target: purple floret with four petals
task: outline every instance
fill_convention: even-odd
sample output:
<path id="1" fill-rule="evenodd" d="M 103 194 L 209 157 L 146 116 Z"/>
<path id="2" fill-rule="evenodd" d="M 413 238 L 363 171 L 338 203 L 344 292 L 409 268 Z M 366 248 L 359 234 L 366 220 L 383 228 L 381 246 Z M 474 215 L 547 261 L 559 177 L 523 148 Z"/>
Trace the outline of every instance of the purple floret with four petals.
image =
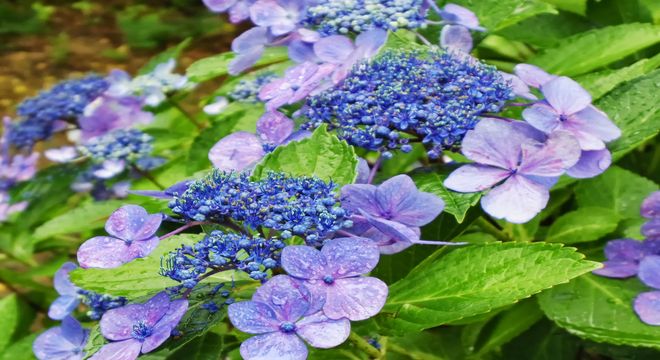
<path id="1" fill-rule="evenodd" d="M 90 331 L 83 328 L 79 322 L 72 317 L 68 316 L 62 320 L 61 325 L 47 330 L 37 337 L 33 344 L 33 351 L 37 359 L 42 360 L 82 360 L 85 355 L 84 349 L 87 342 Z"/>

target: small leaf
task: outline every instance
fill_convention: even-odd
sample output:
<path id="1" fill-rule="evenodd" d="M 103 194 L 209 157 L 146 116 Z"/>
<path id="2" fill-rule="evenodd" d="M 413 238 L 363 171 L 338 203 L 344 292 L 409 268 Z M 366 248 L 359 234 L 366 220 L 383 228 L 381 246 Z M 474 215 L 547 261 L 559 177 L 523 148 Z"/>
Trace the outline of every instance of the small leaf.
<path id="1" fill-rule="evenodd" d="M 541 308 L 549 318 L 571 333 L 587 339 L 599 342 L 607 342 L 611 344 L 650 347 L 660 350 L 660 327 L 647 325 L 639 320 L 633 309 L 633 299 L 641 292 L 649 290 L 636 279 L 623 280 L 606 278 L 590 274 L 575 279 L 567 284 L 559 286 L 543 293 L 539 297 Z"/>
<path id="2" fill-rule="evenodd" d="M 572 244 L 597 240 L 617 229 L 620 218 L 616 211 L 607 208 L 589 207 L 585 207 L 565 214 L 558 218 L 551 226 L 546 237 L 545 241 L 550 242 L 560 242 L 566 244 Z"/>
<path id="3" fill-rule="evenodd" d="M 552 5 L 536 0 L 454 0 L 450 2 L 466 7 L 475 12 L 482 26 L 486 28 L 490 31 L 498 30 L 519 22 L 525 19 L 541 13 L 555 13 L 557 12 Z"/>
<path id="4" fill-rule="evenodd" d="M 315 130 L 311 137 L 300 141 L 295 141 L 279 147 L 265 157 L 254 169 L 252 178 L 256 180 L 265 178 L 269 171 L 284 172 L 291 175 L 314 175 L 325 181 L 332 181 L 341 185 L 353 183 L 356 177 L 357 158 L 353 148 L 344 141 L 338 139 L 335 135 L 328 133 L 324 125 Z"/>
<path id="5" fill-rule="evenodd" d="M 0 329 L 3 329 L 0 332 L 0 354 L 13 343 L 14 339 L 22 335 L 26 332 L 34 318 L 34 311 L 28 306 L 20 300 L 16 294 L 11 294 L 0 299 Z"/>
<path id="6" fill-rule="evenodd" d="M 650 58 L 641 60 L 629 66 L 614 70 L 606 70 L 581 76 L 576 79 L 585 89 L 589 91 L 593 99 L 597 100 L 620 84 L 637 78 L 644 75 L 660 66 L 660 54 Z"/>
<path id="7" fill-rule="evenodd" d="M 102 228 L 110 214 L 116 210 L 125 203 L 121 200 L 111 200 L 100 202 L 88 202 L 78 206 L 63 214 L 48 221 L 34 230 L 34 235 L 36 239 L 41 240 L 57 235 L 76 233 L 81 233 Z"/>
<path id="8" fill-rule="evenodd" d="M 414 180 L 419 190 L 435 194 L 443 199 L 445 203 L 445 210 L 443 211 L 453 215 L 458 223 L 462 223 L 464 221 L 467 211 L 473 206 L 477 204 L 481 196 L 481 192 L 473 193 L 463 193 L 455 192 L 446 188 L 443 183 L 451 171 L 447 169 L 444 169 L 439 172 L 418 172 L 411 174 L 412 179 Z"/>
<path id="9" fill-rule="evenodd" d="M 235 55 L 233 52 L 227 52 L 221 54 L 201 59 L 190 65 L 186 71 L 186 74 L 191 81 L 198 82 L 206 81 L 227 74 L 229 63 L 234 59 Z M 287 60 L 288 58 L 287 47 L 270 47 L 265 50 L 263 55 L 259 61 L 254 66 L 259 66 L 266 65 Z"/>

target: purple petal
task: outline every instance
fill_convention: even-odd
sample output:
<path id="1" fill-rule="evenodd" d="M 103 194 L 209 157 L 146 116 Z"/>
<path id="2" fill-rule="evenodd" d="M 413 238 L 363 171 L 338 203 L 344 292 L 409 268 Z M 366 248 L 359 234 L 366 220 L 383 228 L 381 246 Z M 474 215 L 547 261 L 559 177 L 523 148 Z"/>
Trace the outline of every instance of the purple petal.
<path id="1" fill-rule="evenodd" d="M 130 339 L 122 341 L 109 343 L 105 345 L 88 360 L 134 360 L 139 356 L 142 345 L 142 343 L 134 339 Z"/>
<path id="2" fill-rule="evenodd" d="M 375 198 L 381 210 L 381 215 L 391 215 L 396 216 L 396 210 L 411 197 L 415 195 L 418 191 L 414 182 L 408 175 L 398 175 L 387 180 L 378 186 L 375 192 Z"/>
<path id="3" fill-rule="evenodd" d="M 480 31 L 484 31 L 485 29 L 479 26 L 479 21 L 475 13 L 468 9 L 464 7 L 454 4 L 450 3 L 445 5 L 440 14 L 440 15 L 445 21 L 450 23 L 462 25 L 471 29 Z"/>
<path id="4" fill-rule="evenodd" d="M 244 301 L 231 304 L 228 308 L 228 315 L 232 324 L 238 329 L 243 332 L 251 334 L 259 334 L 278 331 L 279 323 L 273 310 L 264 303 L 252 301 Z"/>
<path id="5" fill-rule="evenodd" d="M 136 205 L 125 205 L 113 212 L 105 224 L 105 230 L 111 235 L 120 239 L 130 241 L 147 239 L 153 236 L 158 229 L 162 221 L 162 214 L 149 215 L 145 209 Z"/>
<path id="6" fill-rule="evenodd" d="M 228 10 L 237 3 L 238 0 L 203 0 L 203 2 L 207 8 L 213 12 L 217 12 L 220 13 L 224 12 Z"/>
<path id="7" fill-rule="evenodd" d="M 380 253 L 383 254 L 389 255 L 398 253 L 404 250 L 413 245 L 413 243 L 409 241 L 401 241 L 382 232 L 375 227 L 371 227 L 370 229 L 362 233 L 361 237 L 367 238 L 371 240 L 377 244 L 379 248 Z M 419 228 L 411 228 L 409 229 L 415 233 L 414 238 L 419 239 L 421 233 Z"/>
<path id="8" fill-rule="evenodd" d="M 602 276 L 613 278 L 627 278 L 636 275 L 638 270 L 638 266 L 639 266 L 637 262 L 617 261 L 605 261 L 603 263 L 604 267 L 600 269 L 594 270 L 593 273 Z"/>
<path id="9" fill-rule="evenodd" d="M 249 8 L 253 3 L 250 1 L 237 1 L 235 5 L 229 10 L 229 16 L 230 22 L 235 24 L 245 20 L 249 18 Z M 229 0 L 232 1 L 234 0 Z"/>
<path id="10" fill-rule="evenodd" d="M 460 192 L 473 192 L 482 191 L 490 188 L 507 178 L 510 175 L 510 171 L 494 167 L 476 164 L 467 164 L 469 165 L 464 165 L 452 172 L 444 181 L 444 186 L 452 190 Z"/>
<path id="11" fill-rule="evenodd" d="M 642 204 L 640 213 L 644 217 L 650 219 L 660 217 L 660 191 L 655 191 L 644 200 Z"/>
<path id="12" fill-rule="evenodd" d="M 77 258 L 79 263 L 82 268 L 112 268 L 117 267 L 133 259 L 128 251 L 129 247 L 125 241 L 111 237 L 99 236 L 88 240 L 79 247 L 77 254 Z"/>
<path id="13" fill-rule="evenodd" d="M 412 228 L 397 222 L 373 217 L 361 211 L 362 216 L 364 216 L 372 226 L 373 226 L 379 231 L 389 237 L 392 241 L 402 243 L 395 246 L 391 246 L 389 247 L 403 250 L 413 244 L 412 242 L 419 239 L 420 232 L 416 228 Z M 386 253 L 384 249 L 380 248 L 382 253 Z M 391 245 L 394 243 L 390 243 L 387 245 Z"/>
<path id="14" fill-rule="evenodd" d="M 228 73 L 231 75 L 237 75 L 251 67 L 260 59 L 263 54 L 265 47 L 256 47 L 249 51 L 242 53 L 237 56 L 229 63 L 228 68 Z"/>
<path id="15" fill-rule="evenodd" d="M 370 169 L 368 163 L 364 158 L 360 157 L 358 157 L 358 163 L 356 168 L 357 174 L 355 182 L 357 184 L 365 184 L 368 182 L 368 178 L 370 174 Z"/>
<path id="16" fill-rule="evenodd" d="M 268 29 L 264 27 L 255 27 L 243 33 L 234 39 L 231 46 L 233 52 L 240 54 L 252 53 L 257 49 L 263 49 L 264 45 L 268 42 Z"/>
<path id="17" fill-rule="evenodd" d="M 287 104 L 293 104 L 305 98 L 317 90 L 324 82 L 336 69 L 336 65 L 327 63 L 319 66 L 314 74 L 309 78 L 304 81 L 301 85 L 294 93 L 292 97 L 288 100 Z"/>
<path id="18" fill-rule="evenodd" d="M 582 110 L 589 106 L 592 100 L 590 94 L 575 81 L 567 77 L 562 76 L 552 80 L 541 86 L 541 90 L 547 101 L 559 114 L 570 115 Z"/>
<path id="19" fill-rule="evenodd" d="M 285 139 L 284 140 L 281 144 L 281 145 L 285 145 L 293 141 L 298 141 L 311 137 L 312 133 L 310 131 L 304 130 L 299 130 L 294 132 Z"/>
<path id="20" fill-rule="evenodd" d="M 334 279 L 361 275 L 369 272 L 374 269 L 378 263 L 380 255 L 377 245 L 368 239 L 357 237 L 350 237 L 346 238 L 338 238 L 327 241 L 321 250 L 322 255 L 324 256 L 329 268 L 332 272 Z"/>
<path id="21" fill-rule="evenodd" d="M 354 45 L 350 38 L 342 35 L 332 35 L 318 40 L 313 46 L 315 55 L 323 61 L 336 64 L 340 64 L 347 60 L 355 49 Z"/>
<path id="22" fill-rule="evenodd" d="M 634 307 L 635 311 L 642 321 L 647 324 L 652 325 L 660 325 L 660 291 L 652 291 L 639 294 L 634 301 Z"/>
<path id="23" fill-rule="evenodd" d="M 281 332 L 277 332 L 255 336 L 243 341 L 240 347 L 240 353 L 244 360 L 268 360 L 272 359 L 291 360 L 303 360 L 307 359 L 308 350 L 303 341 L 294 334 L 285 334 Z"/>
<path id="24" fill-rule="evenodd" d="M 641 281 L 648 286 L 656 289 L 660 289 L 660 256 L 655 255 L 651 255 L 643 258 L 639 265 L 638 276 Z"/>
<path id="25" fill-rule="evenodd" d="M 473 130 L 468 131 L 463 140 L 462 147 L 463 154 L 470 159 L 480 164 L 489 165 L 506 169 L 513 169 L 518 163 L 521 151 L 520 144 L 528 140 L 528 137 L 523 133 L 506 121 L 487 118 L 480 121 Z"/>
<path id="26" fill-rule="evenodd" d="M 554 177 L 562 175 L 566 170 L 576 164 L 580 158 L 581 152 L 578 142 L 570 133 L 563 131 L 556 131 L 551 134 L 545 144 L 540 145 L 525 143 L 521 144 L 522 152 L 521 162 L 518 173 L 527 175 L 549 177 Z"/>
<path id="27" fill-rule="evenodd" d="M 165 292 L 159 293 L 143 304 L 132 304 L 109 310 L 102 316 L 100 323 L 100 330 L 104 337 L 110 340 L 116 341 L 131 338 L 131 332 L 135 323 L 141 321 L 145 322 L 149 326 L 154 326 L 162 319 L 169 309 L 169 298 Z"/>
<path id="28" fill-rule="evenodd" d="M 350 321 L 347 319 L 331 320 L 321 312 L 317 313 L 304 318 L 296 324 L 297 329 L 296 333 L 313 347 L 326 349 L 337 346 L 345 342 L 350 334 Z"/>
<path id="29" fill-rule="evenodd" d="M 647 255 L 643 242 L 631 239 L 621 239 L 617 240 L 612 240 L 607 243 L 604 250 L 605 255 L 607 259 L 612 261 L 633 262 L 637 262 Z"/>
<path id="30" fill-rule="evenodd" d="M 530 90 L 529 86 L 524 82 L 517 76 L 503 72 L 499 72 L 505 80 L 509 82 L 513 91 L 516 96 L 531 100 L 536 100 L 537 96 L 533 94 Z"/>
<path id="31" fill-rule="evenodd" d="M 84 346 L 90 331 L 83 328 L 79 322 L 74 318 L 70 316 L 63 318 L 61 324 L 62 332 L 62 336 L 68 341 L 72 344 L 77 344 L 81 346 Z"/>
<path id="32" fill-rule="evenodd" d="M 62 320 L 70 314 L 76 309 L 80 302 L 80 300 L 77 295 L 65 295 L 57 298 L 50 306 L 48 311 L 48 315 L 51 319 L 58 320 Z"/>
<path id="33" fill-rule="evenodd" d="M 293 131 L 295 124 L 292 120 L 283 114 L 277 111 L 267 112 L 256 123 L 257 133 L 261 136 L 262 140 L 269 143 L 278 144 L 282 143 Z"/>
<path id="34" fill-rule="evenodd" d="M 155 295 L 146 302 L 140 305 L 142 309 L 140 311 L 141 319 L 145 321 L 147 325 L 154 326 L 161 321 L 164 321 L 166 326 L 168 320 L 163 318 L 167 315 L 171 308 L 175 315 L 180 313 L 182 308 L 184 313 L 187 308 L 187 301 L 183 300 L 171 303 L 169 297 L 165 291 L 162 291 Z"/>
<path id="35" fill-rule="evenodd" d="M 357 212 L 361 209 L 370 214 L 379 215 L 380 211 L 376 198 L 376 186 L 368 184 L 350 184 L 342 187 L 341 192 L 341 203 L 344 208 L 353 212 Z"/>
<path id="36" fill-rule="evenodd" d="M 295 62 L 299 63 L 310 62 L 315 62 L 319 60 L 314 52 L 313 45 L 307 42 L 299 40 L 293 40 L 288 46 L 288 52 L 289 58 Z"/>
<path id="37" fill-rule="evenodd" d="M 444 208 L 444 201 L 439 197 L 434 194 L 418 191 L 414 183 L 410 177 L 406 175 L 398 175 L 384 182 L 377 188 L 375 196 L 385 217 L 409 226 L 423 226 L 429 223 L 439 215 Z"/>
<path id="38" fill-rule="evenodd" d="M 372 277 L 356 277 L 350 278 L 339 279 L 328 289 L 326 302 L 322 310 L 326 316 L 332 319 L 337 319 L 346 318 L 352 321 L 364 320 L 376 315 L 383 307 L 387 298 L 388 290 L 387 285 L 379 279 Z"/>
<path id="39" fill-rule="evenodd" d="M 270 28 L 271 33 L 276 36 L 285 35 L 296 28 L 295 15 L 294 9 L 286 9 L 280 5 L 276 0 L 259 0 L 250 7 L 250 19 L 257 25 Z"/>
<path id="40" fill-rule="evenodd" d="M 601 150 L 587 151 L 582 151 L 579 161 L 572 167 L 567 170 L 567 174 L 571 177 L 581 179 L 594 177 L 604 172 L 610 166 L 612 161 L 611 154 L 606 148 Z"/>
<path id="41" fill-rule="evenodd" d="M 364 58 L 370 58 L 377 54 L 380 49 L 385 43 L 387 40 L 388 32 L 379 28 L 377 28 L 372 30 L 364 32 L 357 36 L 355 43 L 357 50 L 360 54 L 359 55 Z"/>
<path id="42" fill-rule="evenodd" d="M 660 240 L 660 218 L 656 218 L 648 221 L 642 226 L 641 230 L 641 234 L 645 236 L 648 240 Z"/>
<path id="43" fill-rule="evenodd" d="M 167 340 L 170 336 L 173 329 L 178 325 L 188 308 L 188 301 L 184 299 L 182 299 L 171 302 L 167 311 L 163 317 L 155 324 L 153 333 L 144 340 L 142 348 L 142 353 L 147 353 L 155 349 Z"/>
<path id="44" fill-rule="evenodd" d="M 519 175 L 513 175 L 502 184 L 494 188 L 481 198 L 481 203 L 482 207 L 487 213 L 496 218 L 506 220 L 513 223 L 524 223 L 530 220 L 546 206 L 549 199 L 549 191 L 544 186 Z"/>
<path id="45" fill-rule="evenodd" d="M 545 133 L 550 133 L 560 125 L 560 118 L 556 111 L 551 107 L 544 103 L 537 103 L 525 109 L 522 114 L 525 121 L 535 128 Z"/>
<path id="46" fill-rule="evenodd" d="M 607 142 L 617 139 L 621 134 L 620 129 L 608 118 L 606 114 L 592 106 L 589 106 L 570 117 L 565 123 L 564 127 L 573 131 L 588 134 L 597 138 L 602 141 Z M 583 150 L 600 150 L 598 149 L 588 148 L 583 146 Z"/>
<path id="47" fill-rule="evenodd" d="M 538 88 L 557 77 L 549 74 L 540 68 L 536 66 L 528 64 L 519 64 L 514 67 L 514 73 L 524 82 L 528 85 L 533 87 Z"/>
<path id="48" fill-rule="evenodd" d="M 71 317 L 66 317 L 62 322 L 61 326 L 54 327 L 47 330 L 37 337 L 33 344 L 33 351 L 38 360 L 82 360 L 84 357 L 84 349 L 89 331 L 82 328 L 79 322 Z"/>
<path id="49" fill-rule="evenodd" d="M 464 53 L 468 53 L 472 50 L 473 44 L 473 40 L 468 28 L 461 25 L 447 25 L 442 28 L 440 39 L 440 46 L 451 51 L 459 51 Z"/>
<path id="50" fill-rule="evenodd" d="M 283 269 L 290 275 L 302 279 L 322 279 L 328 272 L 326 269 L 327 265 L 326 260 L 320 251 L 312 247 L 303 245 L 293 245 L 283 248 L 281 255 L 281 261 Z"/>
<path id="51" fill-rule="evenodd" d="M 225 137 L 216 143 L 209 152 L 209 158 L 215 167 L 221 170 L 232 171 L 241 171 L 260 160 L 265 155 L 262 143 L 257 135 L 247 132 L 239 131 Z"/>
<path id="52" fill-rule="evenodd" d="M 64 146 L 66 147 L 47 149 L 44 153 L 45 157 L 50 160 L 56 162 L 65 163 L 70 161 L 77 157 L 78 155 L 76 148 L 71 146 Z"/>
<path id="53" fill-rule="evenodd" d="M 126 167 L 125 161 L 121 160 L 106 160 L 101 164 L 101 168 L 93 171 L 93 175 L 98 178 L 103 179 L 109 179 L 123 172 Z"/>
<path id="54" fill-rule="evenodd" d="M 280 321 L 286 321 L 295 322 L 306 314 L 311 313 L 309 308 L 321 306 L 313 302 L 314 300 L 308 289 L 304 287 L 301 283 L 286 275 L 277 275 L 256 290 L 252 298 L 253 301 L 264 303 L 274 310 L 275 314 Z"/>
<path id="55" fill-rule="evenodd" d="M 69 277 L 69 273 L 74 270 L 79 266 L 71 262 L 65 262 L 56 272 L 54 276 L 54 286 L 59 295 L 76 295 L 79 289 L 78 287 L 71 282 Z"/>

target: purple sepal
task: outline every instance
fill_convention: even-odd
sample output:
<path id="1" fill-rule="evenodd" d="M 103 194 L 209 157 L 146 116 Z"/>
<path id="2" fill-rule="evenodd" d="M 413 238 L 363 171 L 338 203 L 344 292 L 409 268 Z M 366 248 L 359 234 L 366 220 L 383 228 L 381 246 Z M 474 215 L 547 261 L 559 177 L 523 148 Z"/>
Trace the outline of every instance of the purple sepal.
<path id="1" fill-rule="evenodd" d="M 637 314 L 642 321 L 647 324 L 656 326 L 660 325 L 660 291 L 643 292 L 637 296 L 634 301 L 634 309 Z"/>
<path id="2" fill-rule="evenodd" d="M 79 322 L 72 317 L 68 316 L 63 319 L 61 325 L 47 330 L 37 337 L 33 344 L 33 351 L 37 359 L 42 360 L 82 360 L 85 355 L 84 350 L 89 334 L 89 330 L 83 328 Z"/>

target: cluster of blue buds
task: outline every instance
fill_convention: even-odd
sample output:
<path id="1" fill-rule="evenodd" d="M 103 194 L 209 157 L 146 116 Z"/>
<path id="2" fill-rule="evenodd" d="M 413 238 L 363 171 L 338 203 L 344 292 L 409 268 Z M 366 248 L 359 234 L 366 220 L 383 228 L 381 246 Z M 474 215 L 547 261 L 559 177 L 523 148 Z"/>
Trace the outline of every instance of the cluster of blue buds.
<path id="1" fill-rule="evenodd" d="M 336 129 L 339 137 L 356 146 L 382 152 L 385 157 L 391 156 L 390 150 L 399 149 L 405 152 L 412 150 L 410 142 L 419 141 L 425 144 L 430 158 L 438 158 L 443 150 L 456 148 L 467 131 L 473 129 L 482 115 L 499 112 L 508 100 L 514 98 L 509 84 L 494 67 L 486 65 L 475 60 L 447 53 L 433 52 L 428 53 L 399 51 L 389 51 L 370 62 L 364 62 L 357 64 L 341 85 L 308 99 L 303 113 L 309 120 L 302 128 L 313 129 L 327 122 L 329 129 Z"/>
<path id="2" fill-rule="evenodd" d="M 87 314 L 88 317 L 93 320 L 99 320 L 106 311 L 123 306 L 127 303 L 127 299 L 123 297 L 114 297 L 109 295 L 101 294 L 86 290 L 81 289 L 77 292 L 81 295 L 82 302 L 89 307 Z"/>
<path id="3" fill-rule="evenodd" d="M 108 160 L 125 160 L 131 162 L 135 162 L 150 155 L 153 149 L 153 137 L 137 129 L 118 129 L 101 136 L 93 138 L 81 146 L 80 150 L 83 155 L 90 156 L 94 162 L 102 162 Z"/>
<path id="4" fill-rule="evenodd" d="M 327 183 L 315 177 L 290 177 L 282 173 L 270 172 L 264 180 L 252 181 L 247 174 L 239 174 L 216 170 L 208 176 L 191 184 L 186 192 L 172 200 L 169 205 L 174 213 L 194 221 L 210 221 L 222 223 L 226 220 L 238 221 L 252 229 L 266 228 L 279 231 L 281 238 L 287 239 L 295 235 L 302 237 L 310 244 L 319 244 L 329 235 L 343 228 L 352 227 L 352 222 L 348 219 L 349 213 L 340 206 L 336 193 L 337 185 L 331 182 Z"/>
<path id="5" fill-rule="evenodd" d="M 256 237 L 250 237 L 244 234 L 228 233 L 219 230 L 215 230 L 209 234 L 201 241 L 192 246 L 183 246 L 175 251 L 170 253 L 161 259 L 161 267 L 160 274 L 181 283 L 184 288 L 192 289 L 202 280 L 202 276 L 210 271 L 223 271 L 235 269 L 245 272 L 253 279 L 264 281 L 269 277 L 267 272 L 280 266 L 280 251 L 286 246 L 283 242 L 275 238 L 267 239 Z"/>
<path id="6" fill-rule="evenodd" d="M 254 103 L 258 102 L 258 94 L 261 88 L 276 78 L 278 77 L 274 72 L 266 71 L 258 74 L 252 79 L 241 79 L 228 96 L 231 100 L 239 102 Z"/>
<path id="7" fill-rule="evenodd" d="M 308 26 L 317 27 L 317 31 L 323 36 L 339 34 L 345 34 L 349 32 L 360 33 L 377 28 L 394 31 L 398 29 L 413 29 L 422 27 L 426 25 L 424 4 L 425 0 L 321 0 L 308 8 L 303 24 Z"/>
<path id="8" fill-rule="evenodd" d="M 57 121 L 71 121 L 82 115 L 86 106 L 101 95 L 109 86 L 108 82 L 102 77 L 95 75 L 90 75 L 84 78 L 65 81 L 58 84 L 52 88 L 24 101 L 18 105 L 17 112 L 22 119 L 13 125 L 9 140 L 12 145 L 22 148 L 32 147 L 38 141 L 48 139 L 57 128 Z"/>

